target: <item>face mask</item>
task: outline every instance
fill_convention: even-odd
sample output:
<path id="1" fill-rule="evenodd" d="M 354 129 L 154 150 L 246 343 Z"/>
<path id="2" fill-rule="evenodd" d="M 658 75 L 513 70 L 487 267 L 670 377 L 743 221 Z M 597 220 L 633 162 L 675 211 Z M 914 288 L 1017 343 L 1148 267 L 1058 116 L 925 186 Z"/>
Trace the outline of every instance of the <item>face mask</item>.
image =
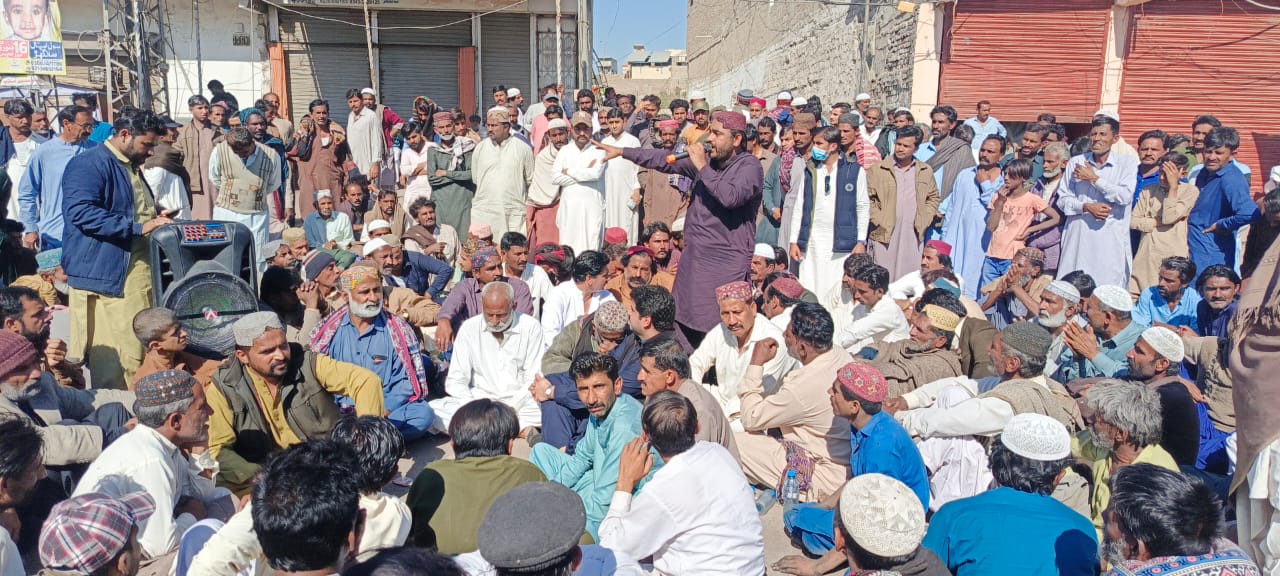
<path id="1" fill-rule="evenodd" d="M 55 290 L 59 293 L 65 295 L 69 292 L 69 285 L 64 282 L 55 281 L 54 286 Z"/>
<path id="2" fill-rule="evenodd" d="M 829 154 L 826 150 L 815 147 L 813 147 L 811 151 L 811 155 L 814 160 L 819 162 L 823 162 L 827 159 Z"/>

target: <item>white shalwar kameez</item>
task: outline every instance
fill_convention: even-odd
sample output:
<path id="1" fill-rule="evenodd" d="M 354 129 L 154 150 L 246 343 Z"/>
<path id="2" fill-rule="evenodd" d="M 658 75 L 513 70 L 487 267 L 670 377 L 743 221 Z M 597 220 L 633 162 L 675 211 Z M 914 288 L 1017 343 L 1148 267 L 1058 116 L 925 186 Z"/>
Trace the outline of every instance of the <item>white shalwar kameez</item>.
<path id="1" fill-rule="evenodd" d="M 605 176 L 604 228 L 621 228 L 626 231 L 628 245 L 635 244 L 637 237 L 637 208 L 628 206 L 633 192 L 639 189 L 638 168 L 634 163 L 620 156 L 607 162 L 608 169 Z M 619 137 L 607 136 L 602 140 L 603 144 L 624 148 L 640 148 L 640 142 L 636 137 L 624 131 Z"/>
<path id="2" fill-rule="evenodd" d="M 817 168 L 813 207 L 808 240 L 804 256 L 799 265 L 798 276 L 800 284 L 815 294 L 827 294 L 841 285 L 843 274 L 843 261 L 848 257 L 847 253 L 836 254 L 833 249 L 835 240 L 834 231 L 839 183 L 834 175 L 829 176 L 827 166 L 823 164 Z M 857 226 L 857 241 L 866 242 L 869 225 L 870 205 L 864 170 L 859 170 L 856 184 L 855 199 Z M 789 243 L 798 243 L 803 215 L 807 208 L 803 204 L 801 188 L 792 186 L 797 195 L 797 205 L 791 215 Z"/>
<path id="3" fill-rule="evenodd" d="M 576 143 L 571 142 L 560 149 L 553 166 L 552 182 L 561 187 L 561 199 L 556 218 L 562 244 L 570 246 L 577 255 L 588 250 L 598 250 L 602 239 L 606 173 L 605 152 L 589 143 L 585 149 L 580 149 Z"/>

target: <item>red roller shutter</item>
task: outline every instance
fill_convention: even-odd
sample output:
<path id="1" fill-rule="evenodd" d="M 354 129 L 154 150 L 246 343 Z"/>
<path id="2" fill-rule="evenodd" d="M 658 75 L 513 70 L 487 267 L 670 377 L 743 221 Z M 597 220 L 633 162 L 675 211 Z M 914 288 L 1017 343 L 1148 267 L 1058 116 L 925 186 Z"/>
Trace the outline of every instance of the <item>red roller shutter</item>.
<path id="1" fill-rule="evenodd" d="M 1276 48 L 1280 45 L 1280 12 L 1261 9 L 1244 3 L 1214 0 L 1154 0 L 1134 7 L 1119 108 L 1124 136 L 1134 147 L 1141 132 L 1157 128 L 1173 133 L 1189 134 L 1194 116 L 1208 113 L 1240 131 L 1241 146 L 1236 156 L 1252 170 L 1251 184 L 1255 194 L 1260 193 L 1270 168 L 1280 162 L 1280 70 L 1275 61 Z"/>
<path id="2" fill-rule="evenodd" d="M 961 0 L 947 6 L 948 25 L 943 42 L 939 102 L 955 106 L 963 119 L 971 116 L 978 100 L 991 101 L 993 115 L 1003 121 L 1034 121 L 1040 112 L 1053 112 L 1061 123 L 1089 122 L 1099 105 L 1111 1 L 1107 0 L 1080 0 L 1045 2 L 1030 2 L 1026 0 Z"/>

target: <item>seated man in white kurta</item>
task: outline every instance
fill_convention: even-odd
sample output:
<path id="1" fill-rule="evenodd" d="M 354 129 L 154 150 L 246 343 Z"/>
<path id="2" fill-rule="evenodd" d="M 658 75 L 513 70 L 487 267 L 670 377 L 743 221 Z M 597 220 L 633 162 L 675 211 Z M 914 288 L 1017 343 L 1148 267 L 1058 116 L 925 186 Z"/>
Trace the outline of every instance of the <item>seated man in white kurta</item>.
<path id="1" fill-rule="evenodd" d="M 869 264 L 855 271 L 853 277 L 853 297 L 858 303 L 852 311 L 852 320 L 842 329 L 837 338 L 837 344 L 851 353 L 856 353 L 865 347 L 873 344 L 894 342 L 907 339 L 910 335 L 910 327 L 902 310 L 896 302 L 886 294 L 889 283 L 889 272 L 884 267 L 874 264 Z"/>
<path id="2" fill-rule="evenodd" d="M 503 282 L 491 282 L 482 289 L 481 299 L 483 314 L 471 317 L 462 323 L 453 344 L 453 354 L 445 386 L 447 396 L 428 402 L 437 415 L 432 429 L 441 433 L 447 430 L 451 417 L 460 406 L 475 398 L 487 398 L 503 402 L 512 408 L 518 416 L 523 435 L 529 428 L 541 426 L 541 411 L 538 403 L 528 391 L 539 369 L 544 348 L 542 327 L 535 319 L 514 309 L 514 292 L 510 284 Z"/>

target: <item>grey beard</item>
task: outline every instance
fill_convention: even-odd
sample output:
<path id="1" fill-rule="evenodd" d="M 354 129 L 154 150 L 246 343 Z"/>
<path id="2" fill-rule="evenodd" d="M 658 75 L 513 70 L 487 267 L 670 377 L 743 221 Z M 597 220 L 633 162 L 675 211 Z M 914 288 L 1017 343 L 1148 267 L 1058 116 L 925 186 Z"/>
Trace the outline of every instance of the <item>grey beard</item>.
<path id="1" fill-rule="evenodd" d="M 0 394 L 5 398 L 11 402 L 25 402 L 35 397 L 40 391 L 40 387 L 33 385 L 19 389 L 18 387 L 6 385 L 0 385 Z"/>
<path id="2" fill-rule="evenodd" d="M 1125 555 L 1125 543 L 1121 540 L 1112 539 L 1108 534 L 1104 539 L 1101 549 L 1101 555 L 1110 565 L 1115 566 L 1122 565 L 1127 559 Z"/>
<path id="3" fill-rule="evenodd" d="M 382 303 L 379 301 L 371 303 L 358 303 L 352 302 L 350 306 L 351 313 L 359 317 L 366 319 L 372 319 L 382 312 Z"/>
<path id="4" fill-rule="evenodd" d="M 1057 178 L 1062 172 L 1062 168 L 1051 170 L 1045 170 L 1042 172 L 1042 176 L 1045 181 L 1050 181 Z"/>
<path id="5" fill-rule="evenodd" d="M 492 324 L 486 321 L 484 324 L 486 331 L 490 333 L 505 333 L 513 325 L 515 318 L 515 312 L 513 311 L 505 320 L 497 324 Z"/>

